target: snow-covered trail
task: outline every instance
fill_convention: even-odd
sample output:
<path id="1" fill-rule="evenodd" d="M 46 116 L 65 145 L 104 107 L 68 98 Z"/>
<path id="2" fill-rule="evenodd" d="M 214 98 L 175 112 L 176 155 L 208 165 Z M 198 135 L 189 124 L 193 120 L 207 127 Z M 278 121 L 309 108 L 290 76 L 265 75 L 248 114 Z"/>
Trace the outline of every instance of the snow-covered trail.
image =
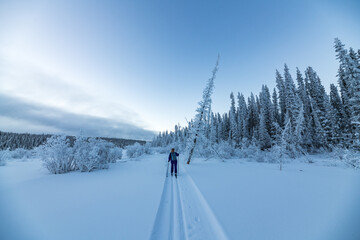
<path id="1" fill-rule="evenodd" d="M 152 240 L 159 239 L 169 239 L 173 240 L 182 239 L 192 240 L 201 239 L 228 239 L 223 229 L 203 196 L 188 173 L 183 166 L 179 163 L 179 171 L 181 174 L 177 178 L 169 176 L 165 178 L 163 190 L 152 232 L 150 239 Z"/>
<path id="2" fill-rule="evenodd" d="M 185 229 L 184 226 L 183 211 L 181 199 L 179 192 L 178 181 L 175 177 L 167 177 L 165 180 L 163 191 L 155 221 L 151 237 L 151 239 L 186 239 Z"/>

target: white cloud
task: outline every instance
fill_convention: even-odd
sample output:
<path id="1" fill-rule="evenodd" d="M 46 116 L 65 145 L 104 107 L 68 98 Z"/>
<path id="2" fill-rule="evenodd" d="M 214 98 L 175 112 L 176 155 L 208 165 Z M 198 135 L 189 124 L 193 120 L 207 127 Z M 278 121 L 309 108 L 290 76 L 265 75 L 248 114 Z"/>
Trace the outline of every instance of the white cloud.
<path id="1" fill-rule="evenodd" d="M 116 137 L 151 139 L 153 132 L 143 129 L 146 127 L 139 115 L 116 100 L 112 101 L 104 97 L 104 93 L 95 91 L 91 92 L 86 86 L 82 85 L 63 76 L 49 73 L 25 61 L 20 58 L 16 60 L 8 57 L 4 53 L 0 60 L 0 85 L 1 111 L 0 129 L 22 132 L 49 132 L 56 133 L 63 132 L 69 134 L 77 134 L 81 129 L 90 135 Z"/>
<path id="2" fill-rule="evenodd" d="M 0 129 L 6 131 L 46 133 L 64 133 L 72 135 L 76 135 L 82 130 L 86 135 L 93 136 L 114 137 L 151 140 L 155 133 L 128 123 L 113 119 L 99 117 L 82 114 L 78 114 L 72 113 L 56 108 L 38 104 L 24 102 L 24 101 L 2 94 L 0 94 L 0 111 L 2 115 L 0 118 Z"/>

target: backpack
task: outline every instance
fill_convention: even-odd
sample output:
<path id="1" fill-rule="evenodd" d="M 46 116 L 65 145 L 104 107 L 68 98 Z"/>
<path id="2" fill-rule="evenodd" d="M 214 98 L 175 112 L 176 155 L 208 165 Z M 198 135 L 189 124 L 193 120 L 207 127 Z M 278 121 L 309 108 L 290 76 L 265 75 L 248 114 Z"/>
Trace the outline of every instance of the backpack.
<path id="1" fill-rule="evenodd" d="M 171 155 L 171 159 L 172 161 L 176 161 L 177 159 L 176 153 L 174 152 L 172 152 Z"/>

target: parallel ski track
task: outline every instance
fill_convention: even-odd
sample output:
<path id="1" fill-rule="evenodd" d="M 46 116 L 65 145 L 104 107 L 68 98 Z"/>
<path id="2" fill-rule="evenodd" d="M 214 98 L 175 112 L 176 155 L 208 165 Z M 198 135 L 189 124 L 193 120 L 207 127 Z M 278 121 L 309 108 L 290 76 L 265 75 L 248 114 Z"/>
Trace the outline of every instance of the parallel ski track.
<path id="1" fill-rule="evenodd" d="M 179 170 L 181 169 L 181 175 L 177 178 L 169 176 L 165 178 L 163 190 L 160 202 L 150 238 L 151 240 L 160 239 L 178 240 L 217 239 L 225 240 L 228 239 L 224 231 L 207 202 L 192 179 L 187 173 L 184 167 L 179 164 Z"/>

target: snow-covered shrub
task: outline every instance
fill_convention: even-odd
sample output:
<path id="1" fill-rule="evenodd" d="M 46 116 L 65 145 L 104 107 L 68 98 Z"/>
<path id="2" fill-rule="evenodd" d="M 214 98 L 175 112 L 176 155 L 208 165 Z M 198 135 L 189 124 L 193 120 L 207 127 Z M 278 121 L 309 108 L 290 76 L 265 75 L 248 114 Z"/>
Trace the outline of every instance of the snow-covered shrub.
<path id="1" fill-rule="evenodd" d="M 314 161 L 310 156 L 309 154 L 305 154 L 304 158 L 306 163 L 312 164 L 313 162 L 314 164 Z"/>
<path id="2" fill-rule="evenodd" d="M 113 163 L 116 162 L 116 156 L 112 155 L 111 152 L 114 147 L 115 149 L 115 145 L 114 144 L 101 139 L 92 138 L 93 142 L 93 143 L 97 145 L 99 149 L 98 156 L 99 154 L 99 162 L 109 163 Z"/>
<path id="3" fill-rule="evenodd" d="M 213 147 L 209 146 L 208 146 L 206 147 L 205 147 L 201 149 L 196 149 L 195 151 L 195 155 L 202 157 L 209 158 L 217 155 L 216 154 L 214 151 Z"/>
<path id="4" fill-rule="evenodd" d="M 243 148 L 236 151 L 237 156 L 241 158 L 248 158 L 250 159 L 255 158 L 255 157 L 258 153 L 260 150 L 256 145 L 255 143 L 251 143 L 253 144 L 244 145 L 244 147 Z"/>
<path id="5" fill-rule="evenodd" d="M 333 147 L 331 148 L 332 152 L 331 153 L 332 157 L 337 158 L 340 160 L 344 160 L 344 158 L 346 155 L 348 151 L 347 149 L 340 147 Z"/>
<path id="6" fill-rule="evenodd" d="M 135 158 L 140 156 L 144 154 L 145 153 L 144 148 L 142 145 L 137 142 L 133 145 L 130 145 L 126 146 L 126 147 L 127 156 L 130 158 Z"/>
<path id="7" fill-rule="evenodd" d="M 233 147 L 227 142 L 222 142 L 214 146 L 215 153 L 220 157 L 226 159 L 228 159 L 235 155 L 235 152 Z"/>
<path id="8" fill-rule="evenodd" d="M 360 152 L 356 151 L 350 151 L 345 157 L 345 162 L 349 165 L 355 168 L 359 169 L 360 167 Z"/>
<path id="9" fill-rule="evenodd" d="M 167 154 L 172 148 L 175 148 L 175 151 L 178 152 L 185 152 L 186 150 L 186 143 L 184 142 L 177 141 L 172 144 L 168 145 L 168 146 L 166 149 Z"/>
<path id="10" fill-rule="evenodd" d="M 348 165 L 355 168 L 360 168 L 360 152 L 349 149 L 339 148 L 333 148 L 332 151 L 332 155 L 340 160 L 344 162 Z"/>
<path id="11" fill-rule="evenodd" d="M 49 173 L 58 174 L 64 173 L 75 170 L 75 166 L 74 159 L 73 150 L 70 146 L 69 140 L 63 135 L 55 135 L 49 138 L 48 138 L 46 143 L 41 146 L 37 149 L 37 153 L 41 158 L 45 167 L 51 172 Z"/>
<path id="12" fill-rule="evenodd" d="M 258 151 L 254 153 L 253 159 L 257 162 L 265 162 L 269 159 L 267 159 L 268 151 L 266 150 L 262 150 L 264 151 Z"/>
<path id="13" fill-rule="evenodd" d="M 10 154 L 11 158 L 18 159 L 25 159 L 30 158 L 32 154 L 31 150 L 29 150 L 21 148 L 18 148 L 10 152 Z"/>
<path id="14" fill-rule="evenodd" d="M 122 154 L 122 149 L 118 147 L 114 147 L 110 149 L 109 156 L 109 161 L 110 163 L 114 163 L 118 160 L 122 158 L 123 152 Z"/>
<path id="15" fill-rule="evenodd" d="M 278 163 L 281 156 L 281 147 L 277 145 L 276 145 L 271 148 L 270 148 L 268 152 L 267 157 L 268 162 L 273 163 Z"/>
<path id="16" fill-rule="evenodd" d="M 144 153 L 145 154 L 152 154 L 153 152 L 152 151 L 151 144 L 152 143 L 148 142 L 144 145 L 143 146 L 144 151 L 143 149 Z"/>
<path id="17" fill-rule="evenodd" d="M 6 150 L 1 150 L 0 153 L 0 166 L 2 166 L 6 165 L 6 160 L 8 157 L 9 153 L 8 152 L 10 151 Z"/>
<path id="18" fill-rule="evenodd" d="M 152 151 L 157 153 L 164 154 L 170 152 L 168 147 L 152 147 Z"/>
<path id="19" fill-rule="evenodd" d="M 74 155 L 76 168 L 83 172 L 88 172 L 92 171 L 96 169 L 108 169 L 109 163 L 114 161 L 110 152 L 112 144 L 100 139 L 84 137 L 85 136 L 80 136 L 76 138 L 74 146 Z"/>

